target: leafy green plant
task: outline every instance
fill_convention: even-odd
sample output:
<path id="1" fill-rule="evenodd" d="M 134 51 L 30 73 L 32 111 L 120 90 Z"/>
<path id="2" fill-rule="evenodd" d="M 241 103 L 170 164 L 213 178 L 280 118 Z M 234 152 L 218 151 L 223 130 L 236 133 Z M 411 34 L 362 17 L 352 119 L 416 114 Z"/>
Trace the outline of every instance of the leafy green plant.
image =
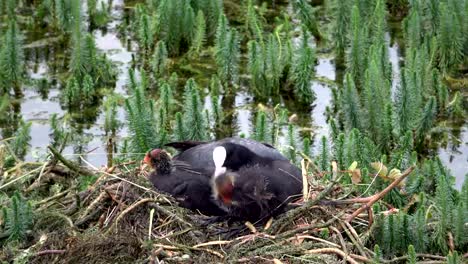
<path id="1" fill-rule="evenodd" d="M 291 81 L 294 87 L 294 92 L 300 103 L 307 104 L 311 104 L 315 100 L 316 96 L 311 86 L 311 81 L 314 76 L 314 65 L 315 57 L 314 50 L 309 45 L 309 36 L 304 29 L 303 32 L 300 47 L 296 51 L 294 57 L 293 63 L 291 69 Z"/>
<path id="2" fill-rule="evenodd" d="M 345 76 L 343 95 L 341 96 L 342 102 L 345 125 L 348 130 L 355 128 L 359 129 L 362 128 L 362 116 L 361 107 L 357 90 L 354 83 L 353 78 L 349 72 Z"/>
<path id="3" fill-rule="evenodd" d="M 264 32 L 261 18 L 257 17 L 257 12 L 255 11 L 254 2 L 251 0 L 247 0 L 247 4 L 246 19 L 246 27 L 249 33 L 252 37 L 254 39 L 260 43 L 263 43 L 263 32 Z"/>
<path id="4" fill-rule="evenodd" d="M 196 20 L 192 43 L 189 53 L 193 56 L 199 56 L 204 45 L 206 40 L 206 20 L 204 14 L 202 10 L 198 10 L 197 15 L 195 19 Z"/>
<path id="5" fill-rule="evenodd" d="M 175 127 L 173 130 L 174 135 L 172 136 L 176 139 L 174 140 L 181 141 L 186 140 L 187 136 L 187 135 L 183 120 L 183 116 L 181 112 L 177 112 L 175 116 L 176 121 L 175 123 Z"/>
<path id="6" fill-rule="evenodd" d="M 287 154 L 288 158 L 292 163 L 296 163 L 297 162 L 296 155 L 296 137 L 294 127 L 292 124 L 289 124 L 288 127 L 288 136 L 287 134 L 289 148 L 288 149 Z"/>
<path id="7" fill-rule="evenodd" d="M 409 245 L 408 248 L 408 259 L 406 263 L 409 264 L 415 264 L 417 263 L 417 259 L 415 249 L 413 245 Z"/>
<path id="8" fill-rule="evenodd" d="M 452 68 L 462 61 L 464 48 L 463 43 L 463 38 L 460 21 L 455 14 L 464 9 L 459 10 L 457 7 L 455 10 L 454 6 L 447 6 L 443 1 L 440 5 L 440 23 L 438 33 L 439 60 L 439 65 L 444 73 L 448 73 Z"/>
<path id="9" fill-rule="evenodd" d="M 65 126 L 64 121 L 59 119 L 57 114 L 55 113 L 53 114 L 52 114 L 49 120 L 50 125 L 51 129 L 50 138 L 51 136 L 51 145 L 57 148 L 64 144 L 64 139 L 65 141 L 67 131 Z"/>
<path id="10" fill-rule="evenodd" d="M 334 15 L 333 34 L 333 39 L 335 43 L 334 48 L 335 48 L 336 58 L 337 67 L 341 68 L 344 67 L 345 56 L 346 50 L 349 44 L 348 35 L 349 28 L 350 22 L 350 17 L 351 1 L 349 0 L 344 0 L 342 1 L 338 0 L 333 2 L 334 6 L 334 10 L 333 15 Z"/>
<path id="11" fill-rule="evenodd" d="M 220 125 L 223 118 L 223 113 L 222 108 L 220 105 L 220 96 L 222 88 L 223 88 L 221 83 L 219 79 L 216 75 L 213 75 L 211 79 L 210 86 L 211 104 L 212 114 L 215 124 L 216 128 Z"/>
<path id="12" fill-rule="evenodd" d="M 215 48 L 215 57 L 218 68 L 218 75 L 221 80 L 226 83 L 236 84 L 238 80 L 238 76 L 240 57 L 240 45 L 239 47 L 240 38 L 238 33 L 235 29 L 231 29 L 228 24 L 227 17 L 223 14 L 219 16 L 218 28 L 216 33 Z"/>
<path id="13" fill-rule="evenodd" d="M 322 39 L 322 36 L 318 28 L 318 27 L 312 6 L 311 6 L 304 0 L 296 0 L 298 1 L 293 1 L 293 7 L 298 16 L 309 32 L 319 41 Z"/>
<path id="14" fill-rule="evenodd" d="M 351 18 L 351 27 L 352 31 L 350 33 L 351 44 L 347 59 L 348 69 L 354 79 L 354 83 L 358 88 L 362 88 L 362 81 L 364 78 L 365 68 L 367 64 L 366 55 L 367 57 L 367 43 L 365 42 L 367 35 L 367 27 L 362 21 L 358 8 L 355 4 L 352 9 Z"/>
<path id="15" fill-rule="evenodd" d="M 329 171 L 330 165 L 330 160 L 331 162 L 330 155 L 330 148 L 328 143 L 328 139 L 324 136 L 322 136 L 320 140 L 320 144 L 319 151 L 317 158 L 318 166 L 321 170 L 322 171 Z"/>
<path id="16" fill-rule="evenodd" d="M 89 18 L 91 26 L 92 27 L 96 27 L 98 28 L 103 27 L 107 24 L 110 19 L 109 8 L 104 1 L 100 1 L 101 5 L 99 9 L 97 6 L 97 1 L 95 0 L 87 0 L 87 12 L 90 19 Z"/>
<path id="17" fill-rule="evenodd" d="M 272 138 L 268 136 L 270 132 L 269 131 L 268 122 L 266 113 L 262 110 L 257 111 L 255 127 L 254 128 L 253 139 L 260 142 L 269 142 L 269 138 Z"/>
<path id="18" fill-rule="evenodd" d="M 131 96 L 125 100 L 125 107 L 130 134 L 130 150 L 134 153 L 140 153 L 137 155 L 141 156 L 149 150 L 159 145 L 154 135 L 157 135 L 156 126 L 156 122 L 154 114 L 154 105 L 153 101 L 145 97 L 145 87 L 138 83 L 134 83 L 130 85 Z M 134 74 L 130 69 L 129 75 L 133 76 Z M 129 79 L 131 80 L 135 77 L 131 77 Z"/>
<path id="19" fill-rule="evenodd" d="M 23 38 L 19 30 L 18 25 L 14 20 L 9 20 L 8 27 L 3 39 L 0 48 L 0 84 L 2 93 L 8 93 L 13 90 L 16 96 L 22 96 L 21 84 L 23 79 L 24 65 L 24 57 L 22 43 Z"/>
<path id="20" fill-rule="evenodd" d="M 30 133 L 31 131 L 31 127 L 32 123 L 30 122 L 25 122 L 21 119 L 18 130 L 13 134 L 14 139 L 10 142 L 11 149 L 16 156 L 20 158 L 22 158 L 26 155 L 29 145 L 29 143 L 31 139 Z"/>
<path id="21" fill-rule="evenodd" d="M 25 238 L 27 232 L 31 227 L 33 223 L 33 215 L 32 211 L 31 204 L 24 199 L 17 190 L 10 199 L 10 203 L 8 207 L 3 207 L 2 209 L 4 224 L 3 235 L 7 236 L 9 240 L 20 240 Z"/>
<path id="22" fill-rule="evenodd" d="M 200 96 L 197 85 L 194 79 L 190 78 L 187 82 L 185 86 L 184 97 L 184 127 L 187 128 L 186 133 L 187 138 L 184 140 L 205 140 L 207 137 L 206 121 L 203 116 L 203 105 L 201 101 Z"/>
<path id="23" fill-rule="evenodd" d="M 117 131 L 122 125 L 121 121 L 118 118 L 118 116 L 117 109 L 119 105 L 118 102 L 119 98 L 115 95 L 110 95 L 106 100 L 104 103 L 104 130 L 107 136 L 108 135 L 115 135 Z"/>
<path id="24" fill-rule="evenodd" d="M 156 45 L 152 60 L 152 69 L 156 80 L 165 77 L 168 72 L 168 53 L 166 47 L 165 42 L 161 40 Z"/>

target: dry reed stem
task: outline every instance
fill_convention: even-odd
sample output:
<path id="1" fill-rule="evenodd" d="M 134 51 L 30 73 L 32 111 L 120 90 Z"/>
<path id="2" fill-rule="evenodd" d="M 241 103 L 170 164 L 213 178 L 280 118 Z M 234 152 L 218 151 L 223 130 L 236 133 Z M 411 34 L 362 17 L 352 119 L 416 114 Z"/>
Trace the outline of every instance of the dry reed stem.
<path id="1" fill-rule="evenodd" d="M 395 180 L 388 186 L 385 189 L 378 193 L 369 197 L 356 199 L 360 201 L 361 202 L 365 203 L 359 208 L 350 216 L 345 220 L 349 223 L 357 216 L 365 210 L 371 208 L 374 203 L 381 199 L 391 190 L 395 187 L 402 181 L 413 171 L 415 167 L 411 166 L 403 172 L 401 176 Z"/>
<path id="2" fill-rule="evenodd" d="M 314 249 L 305 251 L 305 254 L 335 254 L 339 256 L 351 264 L 360 264 L 351 257 L 346 254 L 342 250 L 335 248 L 321 248 L 319 249 Z"/>

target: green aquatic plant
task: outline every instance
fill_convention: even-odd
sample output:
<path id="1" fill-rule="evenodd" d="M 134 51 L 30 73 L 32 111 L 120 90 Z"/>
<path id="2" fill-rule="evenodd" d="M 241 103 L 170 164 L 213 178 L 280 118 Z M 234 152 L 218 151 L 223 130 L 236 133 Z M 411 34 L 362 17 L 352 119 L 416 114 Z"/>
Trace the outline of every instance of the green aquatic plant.
<path id="1" fill-rule="evenodd" d="M 389 82 L 385 79 L 381 68 L 378 66 L 379 58 L 376 57 L 375 53 L 371 53 L 369 68 L 366 70 L 364 84 L 364 104 L 365 127 L 367 127 L 368 135 L 377 143 L 383 142 L 384 134 L 386 133 L 384 125 L 386 116 L 385 113 L 385 105 L 389 102 L 388 98 L 390 98 L 390 88 Z M 379 105 L 381 107 L 375 107 L 375 105 Z"/>
<path id="2" fill-rule="evenodd" d="M 195 27 L 193 35 L 192 43 L 190 48 L 189 53 L 192 56 L 199 56 L 206 41 L 206 32 L 207 28 L 206 21 L 204 14 L 202 10 L 198 10 L 196 18 Z"/>
<path id="3" fill-rule="evenodd" d="M 448 110 L 450 117 L 455 118 L 462 118 L 465 116 L 466 112 L 466 110 L 463 105 L 463 97 L 458 90 L 453 96 L 452 100 L 448 103 Z"/>
<path id="4" fill-rule="evenodd" d="M 295 51 L 293 62 L 291 69 L 291 81 L 293 85 L 294 89 L 294 94 L 298 99 L 300 103 L 309 105 L 315 100 L 316 96 L 311 86 L 311 82 L 314 76 L 314 72 L 315 56 L 313 48 L 309 46 L 309 36 L 307 31 L 303 30 L 300 47 Z"/>
<path id="5" fill-rule="evenodd" d="M 172 114 L 175 107 L 176 100 L 175 100 L 173 92 L 173 88 L 167 83 L 165 82 L 164 81 L 159 90 L 159 97 L 157 101 L 157 105 L 165 111 L 166 115 L 167 116 Z"/>
<path id="6" fill-rule="evenodd" d="M 351 0 L 337 0 L 333 2 L 334 7 L 333 14 L 334 19 L 333 28 L 333 37 L 335 52 L 336 63 L 338 68 L 344 68 L 344 64 L 345 60 L 346 50 L 349 44 L 348 35 L 349 28 L 350 22 L 350 14 L 349 10 L 353 7 L 352 6 Z"/>
<path id="7" fill-rule="evenodd" d="M 288 127 L 288 134 L 287 136 L 289 148 L 288 147 L 287 155 L 288 159 L 294 164 L 297 162 L 296 155 L 296 147 L 297 149 L 296 142 L 296 137 L 294 127 L 292 124 L 289 124 Z"/>
<path id="8" fill-rule="evenodd" d="M 403 20 L 403 25 L 405 36 L 406 43 L 408 47 L 412 48 L 416 48 L 420 46 L 422 44 L 424 35 L 422 20 L 422 19 L 419 8 L 411 8 L 410 14 Z"/>
<path id="9" fill-rule="evenodd" d="M 130 87 L 131 96 L 125 100 L 125 108 L 127 115 L 127 120 L 130 134 L 131 150 L 134 153 L 145 153 L 149 150 L 159 145 L 154 136 L 157 134 L 156 127 L 156 122 L 154 114 L 154 104 L 152 100 L 148 99 L 145 95 L 145 90 L 143 86 L 135 83 L 134 86 Z M 131 69 L 130 70 L 129 76 L 135 75 Z"/>
<path id="10" fill-rule="evenodd" d="M 207 38 L 212 39 L 215 35 L 218 24 L 219 17 L 223 12 L 223 0 L 199 0 L 195 1 L 190 1 L 195 11 L 197 12 L 200 10 L 202 10 L 206 20 L 206 34 Z"/>
<path id="11" fill-rule="evenodd" d="M 162 40 L 157 42 L 155 50 L 153 54 L 152 61 L 152 68 L 155 79 L 157 80 L 164 77 L 168 74 L 168 53 L 165 42 Z"/>
<path id="12" fill-rule="evenodd" d="M 252 40 L 247 43 L 248 49 L 248 62 L 247 69 L 251 76 L 250 85 L 253 90 L 255 95 L 260 98 L 265 98 L 269 94 L 267 90 L 266 82 L 264 72 L 265 74 L 265 62 L 264 55 L 262 47 L 256 40 Z"/>
<path id="13" fill-rule="evenodd" d="M 194 79 L 190 78 L 186 83 L 184 93 L 184 127 L 188 128 L 185 132 L 187 137 L 185 140 L 207 140 L 207 132 L 206 121 L 203 115 L 203 105 L 201 101 L 200 94 L 198 90 L 198 86 Z"/>
<path id="14" fill-rule="evenodd" d="M 311 142 L 309 137 L 305 137 L 307 138 L 304 138 L 303 142 L 303 146 L 302 151 L 304 154 L 305 155 L 310 158 L 312 153 L 311 150 Z"/>
<path id="15" fill-rule="evenodd" d="M 258 110 L 256 117 L 256 120 L 253 133 L 253 139 L 260 142 L 269 142 L 269 131 L 268 122 L 266 113 L 262 110 Z"/>
<path id="16" fill-rule="evenodd" d="M 418 252 L 425 252 L 428 239 L 426 225 L 426 220 L 425 215 L 424 208 L 419 208 L 416 213 L 414 217 L 413 223 L 414 229 L 414 243 L 415 247 Z"/>
<path id="17" fill-rule="evenodd" d="M 308 4 L 306 0 L 295 0 L 297 1 L 293 1 L 293 8 L 297 15 L 300 19 L 302 23 L 307 29 L 315 38 L 318 42 L 319 41 L 323 38 L 319 30 L 315 16 L 313 8 Z"/>
<path id="18" fill-rule="evenodd" d="M 15 133 L 13 135 L 13 139 L 10 143 L 10 147 L 13 152 L 17 157 L 22 158 L 26 155 L 29 145 L 30 147 L 31 134 L 30 136 L 32 122 L 24 122 L 22 119 L 19 124 L 19 126 Z"/>
<path id="19" fill-rule="evenodd" d="M 371 38 L 371 44 L 377 49 L 373 52 L 376 52 L 379 59 L 379 67 L 381 67 L 381 70 L 385 79 L 391 82 L 392 78 L 392 69 L 390 64 L 387 44 L 385 39 L 385 35 L 387 31 L 387 25 L 386 23 L 387 19 L 386 0 L 376 0 L 375 7 L 369 21 L 369 31 L 368 33 Z"/>
<path id="20" fill-rule="evenodd" d="M 462 248 L 466 245 L 468 244 L 468 236 L 466 232 L 468 229 L 468 227 L 465 227 L 465 222 L 468 218 L 466 207 L 463 201 L 458 201 L 458 204 L 454 209 L 452 213 L 453 218 L 452 225 L 453 234 L 454 238 L 454 242 L 457 247 L 461 249 Z"/>
<path id="21" fill-rule="evenodd" d="M 183 120 L 183 116 L 181 112 L 177 112 L 175 115 L 175 127 L 173 130 L 173 134 L 174 139 L 178 141 L 182 141 L 186 140 L 187 136 L 187 135 Z"/>
<path id="22" fill-rule="evenodd" d="M 108 135 L 116 135 L 117 130 L 122 126 L 122 122 L 119 120 L 117 111 L 119 106 L 118 102 L 120 98 L 116 95 L 112 95 L 108 96 L 104 103 L 104 130 L 107 136 Z"/>
<path id="23" fill-rule="evenodd" d="M 450 187 L 447 178 L 443 174 L 438 176 L 437 181 L 437 185 L 435 195 L 435 200 L 438 212 L 438 220 L 436 224 L 436 229 L 435 234 L 433 237 L 433 241 L 442 252 L 446 253 L 448 252 L 447 239 L 446 241 L 447 233 L 451 229 L 451 225 L 453 202 Z"/>
<path id="24" fill-rule="evenodd" d="M 72 13 L 72 9 L 73 1 L 63 0 L 55 0 L 55 10 L 54 14 L 55 20 L 54 24 L 55 24 L 57 28 L 61 29 L 64 32 L 69 32 L 71 29 L 73 24 L 72 20 L 73 18 Z"/>
<path id="25" fill-rule="evenodd" d="M 266 84 L 269 94 L 275 96 L 279 94 L 280 84 L 280 80 L 283 71 L 281 63 L 281 51 L 282 47 L 277 37 L 272 34 L 270 34 L 267 39 L 267 40 L 264 52 L 265 66 L 264 68 L 265 72 L 265 76 Z"/>
<path id="26" fill-rule="evenodd" d="M 240 45 L 239 47 L 240 38 L 238 33 L 235 29 L 231 29 L 228 24 L 226 16 L 223 13 L 219 18 L 218 28 L 216 33 L 215 46 L 215 58 L 218 68 L 218 75 L 223 83 L 227 83 L 236 84 L 238 79 L 238 75 L 240 59 Z"/>
<path id="27" fill-rule="evenodd" d="M 367 55 L 367 45 L 366 41 L 367 35 L 367 26 L 362 21 L 358 8 L 355 4 L 352 9 L 351 16 L 350 47 L 347 58 L 348 70 L 351 74 L 354 79 L 354 82 L 358 89 L 362 87 L 362 80 L 364 79 L 364 75 L 367 63 L 366 57 Z"/>
<path id="28" fill-rule="evenodd" d="M 140 49 L 144 52 L 142 53 L 148 54 L 152 47 L 154 40 L 153 31 L 150 25 L 150 17 L 145 13 L 143 13 L 140 18 L 138 31 L 137 33 L 140 46 Z"/>
<path id="29" fill-rule="evenodd" d="M 416 252 L 414 247 L 413 245 L 409 245 L 408 248 L 408 259 L 406 263 L 409 264 L 416 264 L 417 262 Z"/>
<path id="30" fill-rule="evenodd" d="M 98 9 L 97 3 L 99 2 L 96 0 L 87 0 L 87 12 L 89 19 L 89 20 L 91 27 L 96 27 L 98 28 L 103 27 L 107 24 L 110 19 L 109 8 L 106 4 L 105 1 L 100 1 L 101 6 Z"/>
<path id="31" fill-rule="evenodd" d="M 24 56 L 22 42 L 23 37 L 20 32 L 18 25 L 14 20 L 9 20 L 8 27 L 3 37 L 2 43 L 0 46 L 0 85 L 4 93 L 9 93 L 12 89 L 17 97 L 22 96 L 21 84 L 23 79 L 24 67 Z"/>
<path id="32" fill-rule="evenodd" d="M 342 102 L 341 104 L 343 108 L 343 113 L 345 122 L 344 122 L 347 129 L 350 130 L 354 128 L 361 129 L 363 124 L 361 124 L 363 115 L 362 115 L 360 102 L 358 93 L 352 77 L 350 73 L 347 73 L 345 76 L 343 95 L 341 97 Z"/>
<path id="33" fill-rule="evenodd" d="M 160 0 L 158 8 L 154 12 L 152 24 L 153 31 L 157 39 L 162 40 L 166 43 L 168 51 L 171 56 L 174 56 L 187 51 L 190 47 L 194 36 L 195 22 L 195 12 L 191 5 L 191 1 L 177 0 Z M 138 25 L 136 29 L 140 28 L 142 26 Z"/>
<path id="34" fill-rule="evenodd" d="M 263 29 L 262 18 L 257 16 L 257 12 L 255 11 L 254 2 L 253 0 L 247 0 L 246 15 L 245 22 L 247 31 L 251 37 L 251 39 L 258 41 L 259 43 L 263 43 L 263 34 L 264 30 Z"/>
<path id="35" fill-rule="evenodd" d="M 338 164 L 339 169 L 345 169 L 348 164 L 346 164 L 345 157 L 345 152 L 346 140 L 345 135 L 344 133 L 340 133 L 334 142 L 333 147 L 333 154 L 334 158 Z"/>
<path id="36" fill-rule="evenodd" d="M 320 140 L 319 152 L 317 157 L 318 167 L 319 167 L 321 171 L 329 171 L 331 159 L 330 158 L 330 148 L 327 137 L 326 136 L 322 136 Z"/>
<path id="37" fill-rule="evenodd" d="M 420 145 L 423 141 L 425 137 L 430 131 L 430 130 L 433 126 L 436 118 L 437 112 L 437 103 L 435 97 L 431 96 L 426 104 L 422 113 L 421 119 L 419 121 L 416 127 L 416 133 L 415 135 L 418 140 L 418 142 Z"/>
<path id="38" fill-rule="evenodd" d="M 59 119 L 58 115 L 54 112 L 49 119 L 49 123 L 51 128 L 51 132 L 49 135 L 51 139 L 51 145 L 55 147 L 56 148 L 58 148 L 65 143 L 64 141 L 67 133 L 65 125 L 63 120 Z"/>
<path id="39" fill-rule="evenodd" d="M 17 190 L 10 199 L 9 207 L 3 207 L 2 209 L 4 225 L 4 229 L 2 233 L 7 235 L 9 241 L 16 240 L 20 240 L 25 238 L 27 233 L 32 226 L 33 222 L 33 214 L 30 202 L 26 201 Z"/>
<path id="40" fill-rule="evenodd" d="M 211 79 L 210 86 L 210 94 L 211 104 L 212 114 L 216 128 L 220 125 L 223 118 L 223 112 L 222 107 L 220 104 L 220 97 L 221 91 L 223 88 L 221 82 L 217 76 L 213 75 Z"/>
<path id="41" fill-rule="evenodd" d="M 454 11 L 456 15 L 461 10 L 455 10 L 449 6 L 442 2 L 440 5 L 440 23 L 438 31 L 438 35 L 437 40 L 438 40 L 439 60 L 439 65 L 443 73 L 447 73 L 453 69 L 458 63 L 462 62 L 465 47 L 464 46 L 464 41 L 462 26 L 461 22 L 454 13 Z M 464 8 L 459 8 L 462 10 Z"/>
<path id="42" fill-rule="evenodd" d="M 378 244 L 377 243 L 374 247 L 374 256 L 372 262 L 372 264 L 380 264 L 381 262 L 382 257 L 382 253 L 380 248 Z"/>

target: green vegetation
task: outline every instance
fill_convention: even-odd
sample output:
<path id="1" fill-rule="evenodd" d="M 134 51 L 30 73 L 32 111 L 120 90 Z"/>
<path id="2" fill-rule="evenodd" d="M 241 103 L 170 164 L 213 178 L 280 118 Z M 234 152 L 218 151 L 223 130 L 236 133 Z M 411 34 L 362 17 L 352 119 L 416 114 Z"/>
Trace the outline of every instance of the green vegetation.
<path id="1" fill-rule="evenodd" d="M 181 261 L 187 255 L 195 262 L 267 261 L 329 263 L 350 260 L 372 263 L 436 261 L 450 263 L 466 263 L 468 248 L 468 176 L 456 171 L 462 164 L 447 164 L 465 154 L 467 93 L 468 0 L 322 0 L 267 1 L 253 0 L 143 0 L 122 2 L 65 0 L 20 1 L 8 0 L 0 2 L 0 205 L 0 263 L 73 263 L 83 259 L 95 263 Z M 175 202 L 161 194 L 154 194 L 141 161 L 147 151 L 173 141 L 204 141 L 228 136 L 242 136 L 271 144 L 305 172 L 308 184 L 298 212 L 276 217 L 269 228 L 259 228 L 243 240 L 224 241 L 210 229 L 199 227 L 198 218 L 176 206 Z M 355 218 L 347 221 L 362 200 L 379 194 L 410 167 L 409 176 Z M 313 203 L 314 199 L 322 197 L 347 201 L 342 205 Z M 99 171 L 94 166 L 108 165 Z"/>

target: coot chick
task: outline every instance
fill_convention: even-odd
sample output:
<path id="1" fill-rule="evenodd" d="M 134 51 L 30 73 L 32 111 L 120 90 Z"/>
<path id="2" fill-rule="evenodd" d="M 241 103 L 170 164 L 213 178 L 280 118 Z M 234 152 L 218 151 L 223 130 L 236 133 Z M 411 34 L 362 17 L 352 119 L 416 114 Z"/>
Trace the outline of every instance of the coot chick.
<path id="1" fill-rule="evenodd" d="M 159 149 L 153 149 L 146 154 L 144 161 L 155 170 L 149 175 L 149 179 L 157 190 L 170 194 L 178 200 L 181 206 L 195 211 L 198 210 L 205 215 L 216 216 L 226 215 L 226 211 L 219 206 L 212 197 L 212 189 L 210 183 L 209 178 L 201 173 L 191 169 L 189 165 L 179 161 L 172 161 L 170 156 L 166 151 Z"/>
<path id="2" fill-rule="evenodd" d="M 176 142 L 172 142 L 165 145 L 177 148 L 181 152 L 172 159 L 187 163 L 198 170 L 203 170 L 204 174 L 210 177 L 213 175 L 215 169 L 215 165 L 212 158 L 212 155 L 215 148 L 221 146 L 226 150 L 227 158 L 224 162 L 224 167 L 230 170 L 236 171 L 245 166 L 249 166 L 257 164 L 269 163 L 277 160 L 288 161 L 288 159 L 272 146 L 268 144 L 255 141 L 250 139 L 240 138 L 225 138 L 220 140 L 209 142 L 190 141 Z"/>
<path id="3" fill-rule="evenodd" d="M 278 215 L 284 212 L 288 203 L 301 196 L 302 190 L 302 174 L 300 169 L 286 160 L 272 160 L 264 159 L 259 163 L 241 167 L 236 171 L 229 170 L 223 164 L 230 159 L 223 145 L 214 149 L 213 154 L 213 161 L 216 168 L 212 178 L 213 196 L 228 208 L 228 216 L 235 220 L 245 220 L 255 222 L 261 222 Z M 248 153 L 250 151 L 244 149 L 242 152 Z"/>

